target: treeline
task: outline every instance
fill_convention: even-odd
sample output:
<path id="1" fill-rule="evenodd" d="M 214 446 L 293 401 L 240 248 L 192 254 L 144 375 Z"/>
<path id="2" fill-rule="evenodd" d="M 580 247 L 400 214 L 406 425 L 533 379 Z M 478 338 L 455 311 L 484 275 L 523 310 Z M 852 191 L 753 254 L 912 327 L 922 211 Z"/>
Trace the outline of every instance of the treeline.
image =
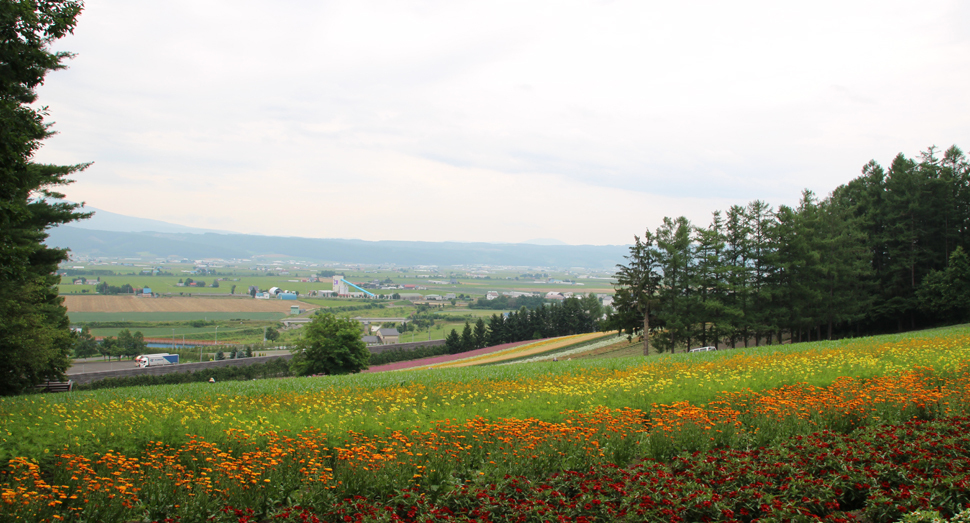
<path id="1" fill-rule="evenodd" d="M 591 293 L 585 296 L 565 298 L 561 303 L 543 304 L 532 310 L 522 307 L 505 315 L 493 314 L 487 323 L 480 317 L 473 328 L 467 320 L 461 335 L 454 328 L 445 340 L 448 353 L 455 354 L 480 348 L 522 341 L 593 332 L 597 330 L 605 311 L 595 294 Z"/>
<path id="2" fill-rule="evenodd" d="M 806 190 L 797 206 L 774 208 L 760 200 L 715 213 L 708 227 L 693 226 L 686 218 L 665 218 L 661 226 L 636 238 L 625 265 L 619 266 L 615 311 L 606 325 L 634 334 L 653 332 L 652 340 L 659 350 L 699 345 L 779 342 L 786 338 L 802 341 L 903 330 L 968 320 L 970 272 L 964 251 L 970 238 L 970 168 L 962 151 L 954 146 L 941 154 L 933 147 L 914 160 L 898 154 L 887 170 L 874 161 L 865 164 L 861 175 L 822 200 Z"/>
<path id="3" fill-rule="evenodd" d="M 116 275 L 116 272 L 112 270 L 94 269 L 58 269 L 57 273 L 67 276 L 112 276 Z"/>
<path id="4" fill-rule="evenodd" d="M 276 358 L 263 363 L 241 366 L 231 366 L 202 369 L 192 372 L 178 372 L 160 375 L 139 375 L 104 379 L 85 384 L 77 384 L 74 390 L 90 390 L 125 387 L 206 382 L 212 379 L 217 382 L 237 380 L 241 381 L 292 376 L 289 364 L 284 358 Z"/>
<path id="5" fill-rule="evenodd" d="M 387 304 L 370 302 L 372 303 L 368 303 L 359 305 L 337 306 L 331 306 L 320 309 L 321 313 L 324 312 L 334 313 L 359 311 L 375 309 L 382 309 L 386 307 Z"/>
<path id="6" fill-rule="evenodd" d="M 119 362 L 122 357 L 132 358 L 145 353 L 147 345 L 141 332 L 137 331 L 133 334 L 127 329 L 120 331 L 116 337 L 106 337 L 99 342 L 90 334 L 90 330 L 86 327 L 74 337 L 73 356 L 78 359 L 100 355 L 106 358 L 118 357 Z"/>
<path id="7" fill-rule="evenodd" d="M 119 287 L 110 285 L 107 281 L 103 281 L 95 286 L 95 291 L 103 295 L 132 294 L 135 292 L 134 288 L 129 284 L 124 284 Z"/>
<path id="8" fill-rule="evenodd" d="M 428 346 L 420 346 L 413 349 L 398 349 L 390 350 L 378 353 L 371 353 L 369 357 L 369 366 L 377 366 L 402 361 L 409 361 L 448 354 L 448 349 L 446 345 L 430 345 Z"/>
<path id="9" fill-rule="evenodd" d="M 532 310 L 543 305 L 546 301 L 542 296 L 523 296 L 511 297 L 504 295 L 499 295 L 497 298 L 490 300 L 484 297 L 479 297 L 476 302 L 469 303 L 468 308 L 473 309 L 504 310 L 513 309 L 518 309 L 524 307 L 527 309 Z"/>

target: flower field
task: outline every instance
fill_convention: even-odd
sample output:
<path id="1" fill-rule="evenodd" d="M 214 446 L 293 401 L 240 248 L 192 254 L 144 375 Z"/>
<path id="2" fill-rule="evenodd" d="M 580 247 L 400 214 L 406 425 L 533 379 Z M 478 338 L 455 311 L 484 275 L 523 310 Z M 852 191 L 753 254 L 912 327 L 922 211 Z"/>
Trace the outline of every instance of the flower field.
<path id="1" fill-rule="evenodd" d="M 407 371 L 328 378 L 309 378 L 120 389 L 56 395 L 35 395 L 0 400 L 1 519 L 29 521 L 646 521 L 892 521 L 915 509 L 933 509 L 949 516 L 970 507 L 970 407 L 970 329 L 954 328 L 906 335 L 656 357 Z"/>

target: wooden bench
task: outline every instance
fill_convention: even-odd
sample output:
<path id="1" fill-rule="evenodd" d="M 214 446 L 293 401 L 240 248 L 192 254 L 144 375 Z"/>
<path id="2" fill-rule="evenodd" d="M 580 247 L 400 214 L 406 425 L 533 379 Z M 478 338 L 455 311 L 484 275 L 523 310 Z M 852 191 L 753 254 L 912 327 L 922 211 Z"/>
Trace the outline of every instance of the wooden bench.
<path id="1" fill-rule="evenodd" d="M 59 382 L 49 381 L 36 385 L 36 389 L 41 392 L 68 392 L 72 391 L 74 383 L 72 379 L 65 382 Z"/>

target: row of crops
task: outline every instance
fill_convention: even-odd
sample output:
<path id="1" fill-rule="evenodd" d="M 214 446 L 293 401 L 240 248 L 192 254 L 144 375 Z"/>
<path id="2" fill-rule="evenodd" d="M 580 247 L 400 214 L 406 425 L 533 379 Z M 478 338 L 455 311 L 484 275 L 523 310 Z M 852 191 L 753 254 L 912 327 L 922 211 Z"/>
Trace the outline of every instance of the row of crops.
<path id="1" fill-rule="evenodd" d="M 970 329 L 954 328 L 906 335 L 684 355 L 424 370 L 335 377 L 149 387 L 12 398 L 0 401 L 0 460 L 7 465 L 0 476 L 0 519 L 100 521 L 508 521 L 738 521 L 769 520 L 893 521 L 916 509 L 935 510 L 949 517 L 968 507 L 970 355 Z"/>

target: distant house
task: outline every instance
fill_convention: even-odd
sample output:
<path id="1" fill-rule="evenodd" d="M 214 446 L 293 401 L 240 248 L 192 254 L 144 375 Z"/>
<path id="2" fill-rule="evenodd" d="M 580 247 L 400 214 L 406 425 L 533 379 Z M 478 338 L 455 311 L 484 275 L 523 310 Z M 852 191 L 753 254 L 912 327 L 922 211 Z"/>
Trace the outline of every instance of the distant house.
<path id="1" fill-rule="evenodd" d="M 455 293 L 447 293 L 444 297 L 445 300 L 449 300 L 456 299 L 456 297 Z"/>
<path id="2" fill-rule="evenodd" d="M 382 328 L 378 330 L 378 336 L 380 339 L 382 344 L 386 345 L 390 344 L 394 344 L 398 343 L 399 338 L 400 334 L 396 328 Z"/>
<path id="3" fill-rule="evenodd" d="M 548 292 L 545 296 L 544 298 L 550 300 L 563 300 L 566 298 L 563 294 L 556 292 Z"/>
<path id="4" fill-rule="evenodd" d="M 435 301 L 440 301 L 443 299 L 441 295 L 431 294 L 425 295 L 425 299 L 430 301 L 434 300 Z"/>
<path id="5" fill-rule="evenodd" d="M 496 291 L 487 291 L 486 298 L 488 301 L 496 299 L 499 297 L 499 293 Z"/>
<path id="6" fill-rule="evenodd" d="M 418 293 L 400 293 L 399 295 L 400 299 L 404 300 L 415 301 L 423 300 L 424 296 Z"/>
<path id="7" fill-rule="evenodd" d="M 367 335 L 362 337 L 362 339 L 367 346 L 381 345 L 380 337 L 376 336 Z"/>

